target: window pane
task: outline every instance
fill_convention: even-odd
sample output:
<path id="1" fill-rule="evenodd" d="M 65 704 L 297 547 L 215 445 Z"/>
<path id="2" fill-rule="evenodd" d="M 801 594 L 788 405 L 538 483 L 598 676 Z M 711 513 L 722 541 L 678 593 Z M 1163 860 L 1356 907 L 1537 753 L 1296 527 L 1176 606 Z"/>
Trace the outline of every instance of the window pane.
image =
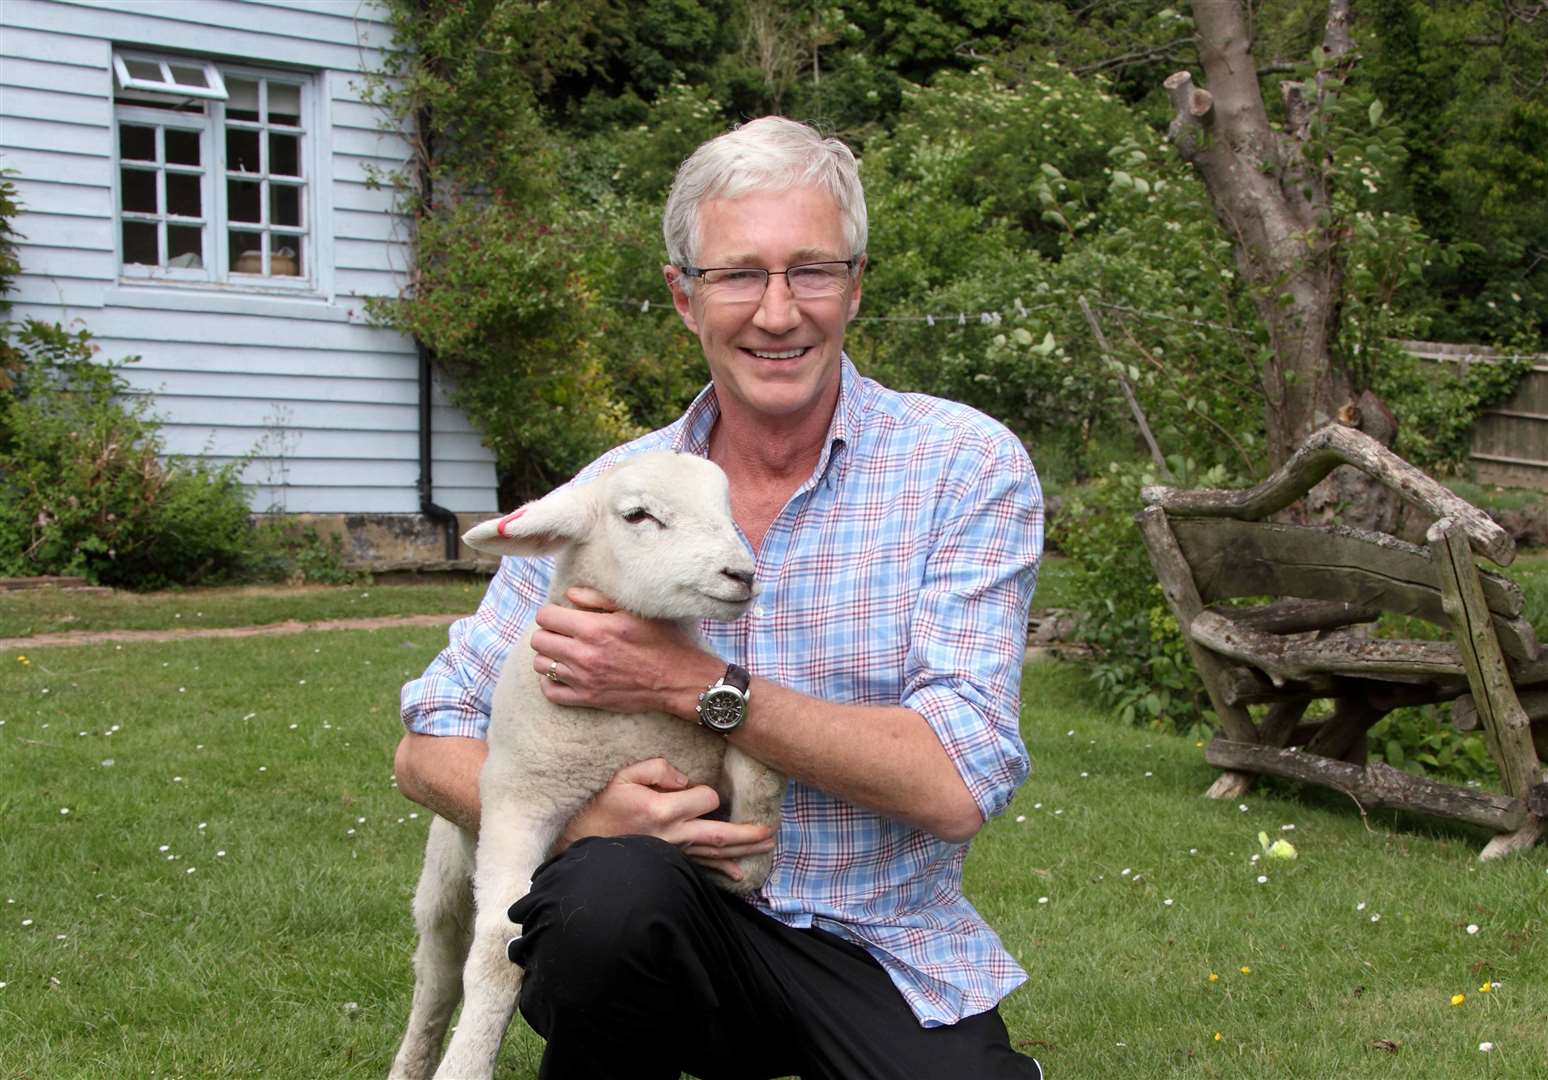
<path id="1" fill-rule="evenodd" d="M 301 227 L 301 188 L 272 182 L 270 186 L 271 202 L 269 224 Z"/>
<path id="2" fill-rule="evenodd" d="M 121 207 L 124 211 L 146 213 L 158 213 L 158 208 L 155 172 L 124 168 L 121 172 Z"/>
<path id="3" fill-rule="evenodd" d="M 261 183 L 228 180 L 228 214 L 231 221 L 261 222 Z"/>
<path id="4" fill-rule="evenodd" d="M 256 173 L 260 171 L 260 159 L 259 132 L 255 131 L 231 128 L 226 128 L 226 141 L 227 168 L 232 171 Z"/>
<path id="5" fill-rule="evenodd" d="M 155 161 L 155 128 L 129 125 L 120 125 L 120 157 L 125 160 Z"/>
<path id="6" fill-rule="evenodd" d="M 295 126 L 300 126 L 300 90 L 298 86 L 270 81 L 268 85 L 268 123 Z"/>
<path id="7" fill-rule="evenodd" d="M 201 174 L 192 174 L 167 172 L 166 179 L 167 214 L 189 217 L 202 217 Z"/>
<path id="8" fill-rule="evenodd" d="M 299 237 L 274 237 L 273 241 L 274 247 L 270 260 L 270 271 L 273 276 L 300 276 L 302 272 L 301 249 L 303 240 Z"/>
<path id="9" fill-rule="evenodd" d="M 228 118 L 238 120 L 255 121 L 259 120 L 258 105 L 258 83 L 249 80 L 231 79 L 227 81 L 228 97 L 226 111 Z"/>
<path id="10" fill-rule="evenodd" d="M 152 223 L 125 221 L 123 225 L 123 260 L 125 264 L 147 265 L 154 266 L 159 264 L 157 233 L 157 226 Z"/>
<path id="11" fill-rule="evenodd" d="M 208 88 L 208 82 L 203 69 L 182 65 L 172 64 L 168 65 L 174 81 L 181 85 Z"/>
<path id="12" fill-rule="evenodd" d="M 262 234 L 230 231 L 229 236 L 229 246 L 231 258 L 230 270 L 241 273 L 258 274 L 262 272 Z"/>
<path id="13" fill-rule="evenodd" d="M 300 136 L 270 132 L 269 137 L 269 173 L 279 175 L 300 176 L 299 153 Z"/>
<path id="14" fill-rule="evenodd" d="M 168 267 L 202 268 L 202 228 L 169 224 L 167 228 L 167 237 L 169 253 Z"/>
<path id="15" fill-rule="evenodd" d="M 152 61 L 125 58 L 125 65 L 131 77 L 160 83 L 164 82 L 159 63 Z"/>
<path id="16" fill-rule="evenodd" d="M 164 132 L 165 160 L 169 163 L 197 166 L 201 164 L 200 155 L 200 132 L 168 128 Z"/>

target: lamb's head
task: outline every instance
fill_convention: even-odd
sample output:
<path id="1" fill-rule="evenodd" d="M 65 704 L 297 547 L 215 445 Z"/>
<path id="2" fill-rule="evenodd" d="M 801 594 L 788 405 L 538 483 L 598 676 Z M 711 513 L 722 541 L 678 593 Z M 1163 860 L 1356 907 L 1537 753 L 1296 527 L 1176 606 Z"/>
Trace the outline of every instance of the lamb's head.
<path id="1" fill-rule="evenodd" d="M 591 586 L 624 608 L 650 618 L 731 620 L 740 616 L 756 593 L 752 555 L 733 523 L 726 477 L 717 465 L 693 455 L 653 452 L 629 458 L 588 484 L 562 488 L 505 516 L 477 525 L 462 537 L 469 546 L 488 553 L 521 556 L 558 554 L 555 583 Z"/>

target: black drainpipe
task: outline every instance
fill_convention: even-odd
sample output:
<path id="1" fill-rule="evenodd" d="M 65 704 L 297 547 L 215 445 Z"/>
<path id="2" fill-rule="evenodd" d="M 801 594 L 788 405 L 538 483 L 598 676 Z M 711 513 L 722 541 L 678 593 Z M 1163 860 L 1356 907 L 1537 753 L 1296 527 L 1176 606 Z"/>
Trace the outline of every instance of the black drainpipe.
<path id="1" fill-rule="evenodd" d="M 416 337 L 416 346 L 419 362 L 419 472 L 418 489 L 420 512 L 431 520 L 443 523 L 445 539 L 445 556 L 448 561 L 455 561 L 458 555 L 459 523 L 455 513 L 433 502 L 432 461 L 432 356 L 429 348 Z M 416 115 L 417 126 L 423 141 L 423 155 L 420 159 L 418 176 L 422 206 L 421 213 L 427 212 L 432 201 L 433 183 L 428 161 L 432 128 L 429 108 L 422 108 Z"/>
<path id="2" fill-rule="evenodd" d="M 423 342 L 416 341 L 419 363 L 419 458 L 420 470 L 418 484 L 420 512 L 430 519 L 443 523 L 445 539 L 445 556 L 448 561 L 456 560 L 458 553 L 458 520 L 455 513 L 432 501 L 432 360 L 430 350 Z"/>

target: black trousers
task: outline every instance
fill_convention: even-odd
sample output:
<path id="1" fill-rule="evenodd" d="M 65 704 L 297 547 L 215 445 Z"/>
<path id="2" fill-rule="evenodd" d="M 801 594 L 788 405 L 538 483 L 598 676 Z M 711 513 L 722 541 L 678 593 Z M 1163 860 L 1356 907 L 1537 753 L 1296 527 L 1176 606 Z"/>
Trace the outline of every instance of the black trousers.
<path id="1" fill-rule="evenodd" d="M 512 944 L 512 957 L 526 969 L 519 1006 L 528 1023 L 547 1040 L 540 1080 L 677 1080 L 682 1071 L 705 1080 L 747 1080 L 800 1075 L 805 1080 L 1042 1080 L 1038 1063 L 1013 1051 L 997 1009 L 946 1027 L 922 1029 L 883 968 L 862 949 L 820 929 L 792 929 L 717 888 L 673 846 L 649 837 L 582 840 L 537 871 L 531 892 L 511 909 L 524 934 Z"/>

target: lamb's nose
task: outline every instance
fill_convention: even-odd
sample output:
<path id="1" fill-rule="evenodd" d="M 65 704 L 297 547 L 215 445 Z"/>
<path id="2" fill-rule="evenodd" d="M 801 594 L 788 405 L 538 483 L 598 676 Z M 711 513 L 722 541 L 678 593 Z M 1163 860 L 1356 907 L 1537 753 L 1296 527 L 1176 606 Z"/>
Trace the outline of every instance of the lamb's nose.
<path id="1" fill-rule="evenodd" d="M 754 575 L 749 572 L 737 570 L 730 568 L 723 568 L 721 572 L 723 575 L 744 586 L 750 589 L 753 585 L 754 581 Z"/>

